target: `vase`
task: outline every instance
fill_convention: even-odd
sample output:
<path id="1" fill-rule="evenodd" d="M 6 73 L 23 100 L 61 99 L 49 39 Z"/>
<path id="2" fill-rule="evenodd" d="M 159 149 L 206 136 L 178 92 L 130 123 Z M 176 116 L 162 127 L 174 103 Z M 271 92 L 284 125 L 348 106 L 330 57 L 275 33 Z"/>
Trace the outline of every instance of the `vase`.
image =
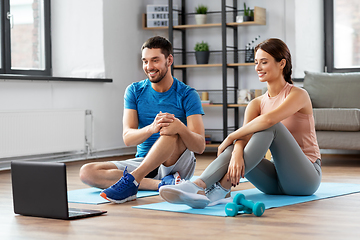
<path id="1" fill-rule="evenodd" d="M 210 52 L 208 51 L 197 51 L 195 52 L 196 62 L 198 64 L 208 64 L 209 60 L 209 58 Z"/>
<path id="2" fill-rule="evenodd" d="M 244 22 L 250 21 L 254 21 L 254 17 L 250 16 L 244 16 L 243 19 Z"/>
<path id="3" fill-rule="evenodd" d="M 196 14 L 195 16 L 196 24 L 198 25 L 205 24 L 206 22 L 206 16 L 207 18 L 206 14 Z"/>

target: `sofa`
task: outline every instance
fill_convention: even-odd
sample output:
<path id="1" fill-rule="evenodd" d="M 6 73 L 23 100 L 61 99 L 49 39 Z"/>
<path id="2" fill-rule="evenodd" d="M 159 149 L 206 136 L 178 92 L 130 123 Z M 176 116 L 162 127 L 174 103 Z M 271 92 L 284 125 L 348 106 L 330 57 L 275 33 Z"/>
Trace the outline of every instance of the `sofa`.
<path id="1" fill-rule="evenodd" d="M 320 149 L 360 150 L 360 73 L 318 73 L 305 71 L 305 76 L 303 84 L 303 88 L 307 91 L 312 101 L 316 133 L 318 142 Z"/>

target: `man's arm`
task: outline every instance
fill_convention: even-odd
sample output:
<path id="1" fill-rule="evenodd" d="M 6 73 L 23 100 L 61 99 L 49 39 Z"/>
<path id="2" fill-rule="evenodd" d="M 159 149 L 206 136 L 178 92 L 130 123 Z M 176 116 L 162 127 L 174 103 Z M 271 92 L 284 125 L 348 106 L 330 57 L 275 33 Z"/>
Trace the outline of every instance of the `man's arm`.
<path id="1" fill-rule="evenodd" d="M 205 149 L 205 132 L 201 114 L 195 114 L 187 117 L 187 126 L 182 123 L 179 119 L 175 119 L 168 127 L 164 127 L 160 129 L 160 135 L 169 135 L 178 134 L 185 145 L 190 151 L 201 154 Z"/>
<path id="2" fill-rule="evenodd" d="M 138 118 L 137 111 L 132 109 L 124 109 L 123 122 L 123 139 L 126 146 L 131 146 L 136 145 L 144 141 L 151 136 L 152 133 L 150 132 L 148 127 L 142 128 L 143 129 L 138 129 Z"/>
<path id="3" fill-rule="evenodd" d="M 138 130 L 138 114 L 136 110 L 132 109 L 124 109 L 123 122 L 123 139 L 126 146 L 132 146 L 137 145 L 143 142 L 147 139 L 153 134 L 159 132 L 160 128 L 169 126 L 170 123 L 174 121 L 175 117 L 171 114 L 165 113 L 160 112 L 154 119 L 153 123 Z"/>

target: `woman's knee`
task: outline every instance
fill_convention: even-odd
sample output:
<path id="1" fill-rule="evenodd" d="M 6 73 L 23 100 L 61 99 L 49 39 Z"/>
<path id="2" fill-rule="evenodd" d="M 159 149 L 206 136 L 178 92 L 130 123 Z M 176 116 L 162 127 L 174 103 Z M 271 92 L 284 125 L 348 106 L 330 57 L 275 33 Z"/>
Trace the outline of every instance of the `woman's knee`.
<path id="1" fill-rule="evenodd" d="M 270 127 L 261 131 L 258 132 L 265 132 L 269 131 L 271 132 L 275 132 L 281 129 L 286 128 L 281 122 L 279 122 Z"/>

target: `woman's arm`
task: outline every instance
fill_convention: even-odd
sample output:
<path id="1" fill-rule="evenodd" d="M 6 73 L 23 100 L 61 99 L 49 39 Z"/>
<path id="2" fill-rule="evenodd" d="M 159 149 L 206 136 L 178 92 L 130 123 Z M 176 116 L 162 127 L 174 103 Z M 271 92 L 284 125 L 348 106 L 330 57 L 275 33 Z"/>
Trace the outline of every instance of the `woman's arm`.
<path id="1" fill-rule="evenodd" d="M 262 97 L 258 97 L 258 98 L 252 100 L 248 105 L 245 110 L 244 116 L 243 127 L 256 118 L 260 115 L 260 105 Z M 242 144 L 245 148 L 245 146 L 247 142 L 250 138 L 252 134 L 249 134 L 249 136 L 244 135 L 244 136 L 236 138 L 233 139 L 229 137 L 231 134 L 222 142 L 218 148 L 218 155 L 220 154 L 229 146 L 236 140 L 244 142 Z"/>

